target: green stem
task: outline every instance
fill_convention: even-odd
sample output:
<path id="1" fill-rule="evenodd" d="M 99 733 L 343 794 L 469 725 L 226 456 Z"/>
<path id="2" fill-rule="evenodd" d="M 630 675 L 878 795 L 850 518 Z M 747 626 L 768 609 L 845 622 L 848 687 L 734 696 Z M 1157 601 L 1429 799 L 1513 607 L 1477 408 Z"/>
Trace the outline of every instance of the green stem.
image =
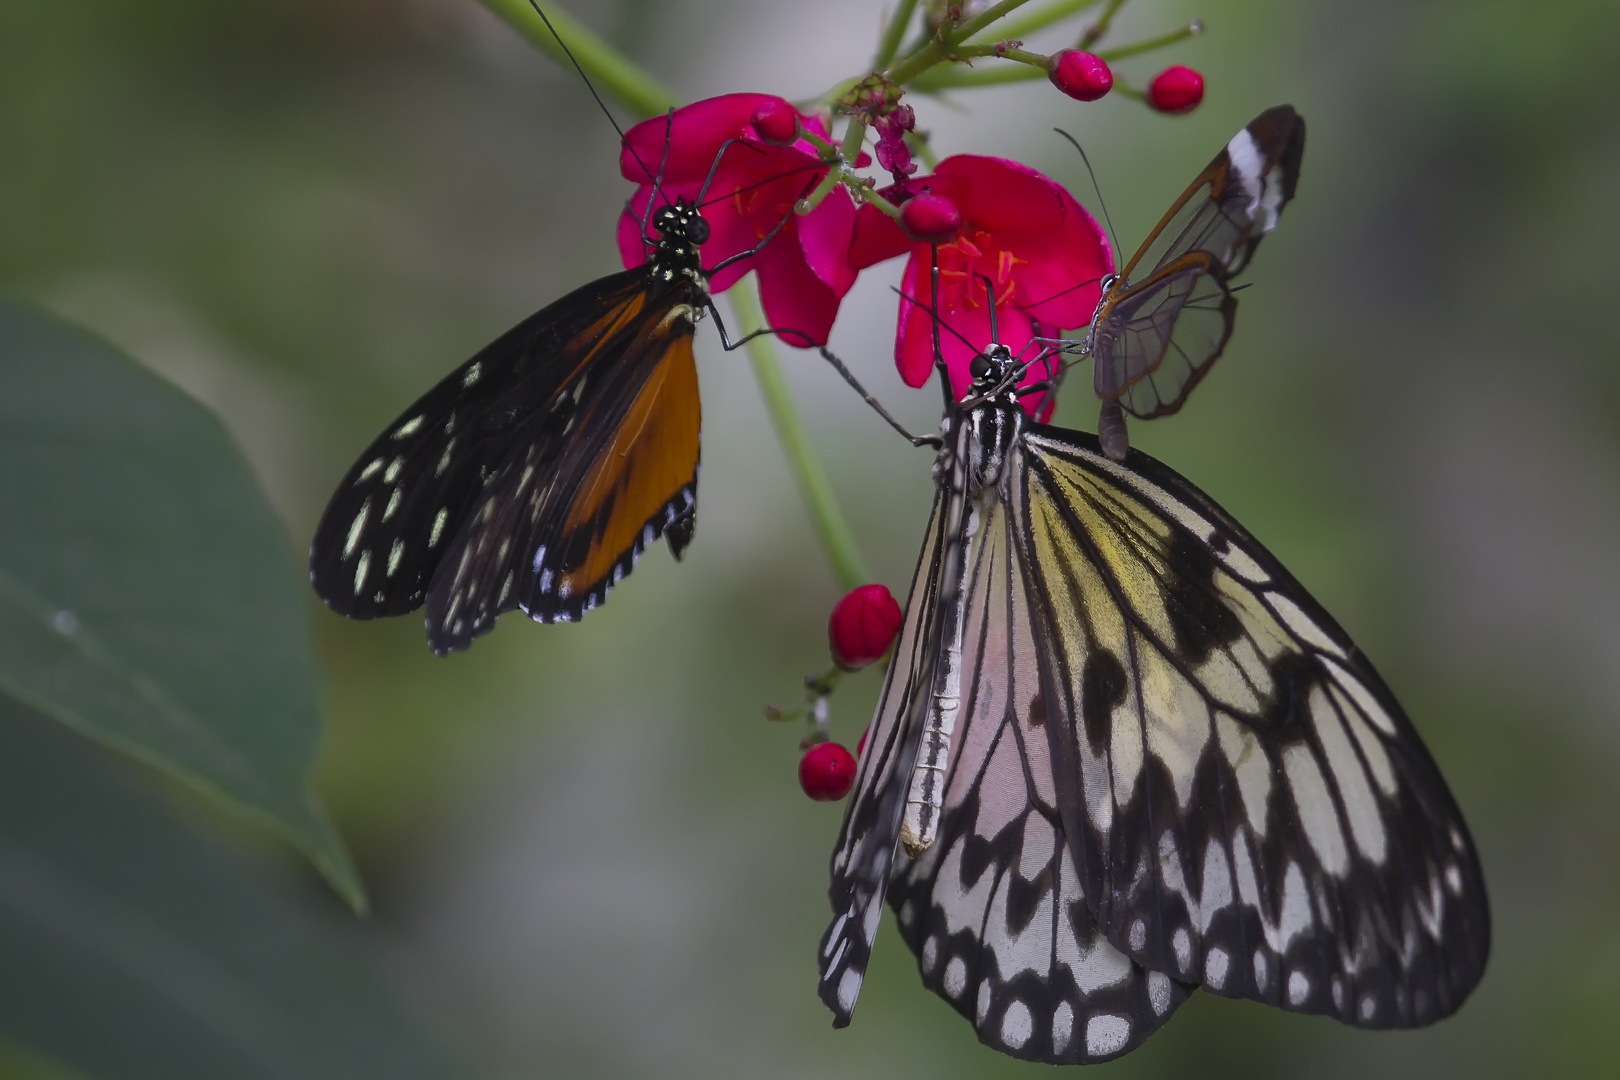
<path id="1" fill-rule="evenodd" d="M 677 103 L 675 94 L 598 36 L 562 11 L 553 2 L 544 4 L 546 17 L 568 46 L 569 50 L 592 84 L 619 99 L 642 118 L 663 114 Z M 502 17 L 542 51 L 566 67 L 571 67 L 567 55 L 528 0 L 482 0 L 486 6 Z"/>
<path id="2" fill-rule="evenodd" d="M 803 496 L 805 506 L 842 589 L 849 590 L 871 581 L 851 530 L 837 502 L 829 480 L 813 451 L 794 404 L 770 337 L 760 335 L 746 345 L 760 390 L 786 459 Z M 735 285 L 728 293 L 740 333 L 748 333 L 765 326 L 752 275 Z"/>
<path id="3" fill-rule="evenodd" d="M 1076 47 L 1083 51 L 1090 50 L 1092 46 L 1106 34 L 1110 28 L 1114 16 L 1123 5 L 1126 0 L 1109 0 L 1108 6 L 1099 18 L 1084 34 Z"/>
<path id="4" fill-rule="evenodd" d="M 852 193 L 858 200 L 869 204 L 893 219 L 899 219 L 901 212 L 900 208 L 875 191 L 862 185 L 862 190 Z"/>
<path id="5" fill-rule="evenodd" d="M 967 40 L 1020 7 L 1024 6 L 1030 0 L 1001 0 L 976 16 L 961 23 L 947 35 L 948 43 L 953 46 Z"/>
<path id="6" fill-rule="evenodd" d="M 873 70 L 881 70 L 893 60 L 899 49 L 906 29 L 910 22 L 916 6 L 916 0 L 901 0 L 885 29 L 873 66 Z"/>
<path id="7" fill-rule="evenodd" d="M 1151 51 L 1171 45 L 1201 33 L 1203 29 L 1201 21 L 1195 20 L 1191 23 L 1175 31 L 1136 43 L 1098 52 L 1098 56 L 1105 61 L 1110 62 Z"/>
<path id="8" fill-rule="evenodd" d="M 903 85 L 908 84 L 930 68 L 952 58 L 954 48 L 1008 14 L 1030 1 L 1028 0 L 1001 0 L 980 14 L 959 24 L 943 35 L 944 40 L 933 40 L 895 63 L 884 75 L 891 81 Z"/>
<path id="9" fill-rule="evenodd" d="M 1060 0 L 1046 8 L 1009 21 L 1002 25 L 994 27 L 997 37 L 1004 40 L 1019 39 L 1061 20 L 1076 12 L 1097 4 L 1101 0 Z"/>
<path id="10" fill-rule="evenodd" d="M 996 44 L 965 46 L 957 49 L 954 55 L 955 59 L 972 58 L 990 58 L 1003 59 L 1041 68 L 1044 74 L 1050 59 L 1044 55 L 1013 47 L 1004 48 Z"/>
<path id="11" fill-rule="evenodd" d="M 911 88 L 921 93 L 935 93 L 943 90 L 1029 81 L 1045 77 L 1047 73 L 1044 68 L 1038 68 L 1023 64 L 971 69 L 951 68 L 935 72 L 930 72 L 914 81 Z"/>

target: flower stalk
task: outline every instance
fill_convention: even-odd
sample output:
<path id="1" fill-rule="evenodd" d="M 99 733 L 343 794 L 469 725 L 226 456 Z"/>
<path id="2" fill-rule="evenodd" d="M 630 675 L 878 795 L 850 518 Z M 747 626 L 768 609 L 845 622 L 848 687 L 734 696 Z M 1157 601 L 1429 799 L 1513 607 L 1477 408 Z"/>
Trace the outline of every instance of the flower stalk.
<path id="1" fill-rule="evenodd" d="M 850 590 L 870 580 L 853 534 L 834 495 L 830 481 L 812 449 L 783 374 L 773 340 L 767 335 L 756 336 L 745 345 L 767 410 L 818 537 L 842 589 Z M 748 334 L 765 327 L 752 274 L 728 292 L 739 333 Z"/>

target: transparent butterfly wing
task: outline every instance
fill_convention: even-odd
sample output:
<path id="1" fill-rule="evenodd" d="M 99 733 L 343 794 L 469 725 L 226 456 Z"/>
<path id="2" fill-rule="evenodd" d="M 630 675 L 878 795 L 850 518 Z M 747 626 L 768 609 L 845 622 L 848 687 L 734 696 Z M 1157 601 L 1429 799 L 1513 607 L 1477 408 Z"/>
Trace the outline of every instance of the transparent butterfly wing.
<path id="1" fill-rule="evenodd" d="M 1174 412 L 1224 348 L 1236 309 L 1225 284 L 1245 267 L 1263 236 L 1275 226 L 1282 210 L 1294 194 L 1304 146 L 1304 122 L 1290 106 L 1268 109 L 1238 133 L 1184 192 L 1122 271 L 1118 283 L 1103 298 L 1091 325 L 1089 350 L 1094 360 L 1095 390 L 1104 400 L 1118 397 L 1126 409 L 1143 418 Z M 1177 334 L 1178 317 L 1185 311 L 1188 318 L 1210 324 Z M 1150 375 L 1154 385 L 1140 393 L 1129 392 Z"/>
<path id="2" fill-rule="evenodd" d="M 889 893 L 904 938 L 918 958 L 922 981 L 973 1023 L 982 1042 L 1014 1057 L 1051 1063 L 1084 1063 L 1106 1060 L 1131 1050 L 1162 1024 L 1187 995 L 1188 987 L 1162 974 L 1148 972 L 1104 939 L 1088 907 L 1058 804 L 1058 789 L 1049 749 L 1038 643 L 1025 595 L 1025 577 L 1011 533 L 1013 516 L 1003 502 L 988 509 L 969 549 L 964 581 L 962 704 L 946 774 L 943 812 L 937 840 L 915 860 L 900 854 Z"/>
<path id="3" fill-rule="evenodd" d="M 1118 329 L 1118 355 L 1141 356 L 1159 353 L 1165 360 L 1137 373 L 1132 381 L 1118 382 L 1126 373 L 1120 365 L 1099 364 L 1096 369 L 1096 389 L 1103 398 L 1118 397 L 1122 406 L 1138 418 L 1149 418 L 1175 412 L 1222 352 L 1232 331 L 1236 303 L 1223 280 L 1209 271 L 1209 259 L 1196 251 L 1159 274 L 1155 288 L 1127 291 L 1117 299 L 1111 316 Z"/>
<path id="4" fill-rule="evenodd" d="M 1489 916 L 1481 869 L 1457 805 L 1416 733 L 1374 670 L 1328 615 L 1246 531 L 1185 479 L 1137 451 L 1121 466 L 1103 456 L 1093 436 L 1036 426 L 1024 437 L 1032 592 L 1057 687 L 1046 712 L 1063 736 L 1053 747 L 1061 804 L 1088 902 L 1109 941 L 1143 965 L 1219 992 L 1370 1027 L 1417 1027 L 1454 1012 L 1481 977 L 1489 948 Z"/>

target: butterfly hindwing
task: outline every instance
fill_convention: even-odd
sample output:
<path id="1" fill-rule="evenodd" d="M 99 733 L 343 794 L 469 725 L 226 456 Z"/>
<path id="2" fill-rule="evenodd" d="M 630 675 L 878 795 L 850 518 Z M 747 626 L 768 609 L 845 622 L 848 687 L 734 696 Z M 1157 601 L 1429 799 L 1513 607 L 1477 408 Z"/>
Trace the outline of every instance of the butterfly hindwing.
<path id="1" fill-rule="evenodd" d="M 1252 536 L 1193 486 L 1163 465 L 1135 451 L 1123 466 L 1105 458 L 1093 436 L 1036 426 L 1025 436 L 1029 550 L 1048 658 L 1062 691 L 1047 706 L 1069 747 L 1056 774 L 1088 901 L 1107 938 L 1143 965 L 1219 992 L 1373 1027 L 1418 1026 L 1454 1012 L 1481 976 L 1489 945 L 1489 918 L 1480 868 L 1459 811 L 1421 741 L 1383 683 L 1339 627 Z"/>
<path id="2" fill-rule="evenodd" d="M 1304 122 L 1290 106 L 1268 109 L 1238 133 L 1171 207 L 1121 273 L 1119 281 L 1102 299 L 1092 325 L 1088 349 L 1093 358 L 1095 391 L 1104 400 L 1117 398 L 1132 414 L 1145 418 L 1173 413 L 1218 356 L 1229 338 L 1235 307 L 1226 283 L 1246 266 L 1261 238 L 1275 226 L 1282 209 L 1293 198 L 1304 147 Z"/>
<path id="3" fill-rule="evenodd" d="M 889 893 L 903 936 L 917 956 L 923 981 L 973 1023 L 982 1041 L 1008 1055 L 1052 1064 L 1103 1061 L 1131 1050 L 1163 1023 L 1188 994 L 1188 987 L 1162 974 L 1148 972 L 1105 940 L 1089 910 L 1058 805 L 1037 640 L 1007 504 L 990 506 L 968 543 L 963 599 L 961 704 L 948 765 L 940 830 L 933 844 L 914 860 L 901 855 Z"/>

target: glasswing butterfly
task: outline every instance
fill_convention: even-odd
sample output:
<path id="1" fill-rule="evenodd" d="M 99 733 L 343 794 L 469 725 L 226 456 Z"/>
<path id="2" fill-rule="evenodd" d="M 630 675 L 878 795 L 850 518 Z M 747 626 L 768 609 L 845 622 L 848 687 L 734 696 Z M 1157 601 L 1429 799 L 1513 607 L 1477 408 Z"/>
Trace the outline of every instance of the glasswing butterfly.
<path id="1" fill-rule="evenodd" d="M 1177 199 L 1122 270 L 1102 281 L 1102 295 L 1085 340 L 1069 349 L 1093 357 L 1095 393 L 1104 401 L 1097 431 L 1108 456 L 1121 462 L 1129 444 L 1123 412 L 1145 419 L 1174 413 L 1220 355 L 1231 335 L 1237 303 L 1229 282 L 1246 267 L 1262 237 L 1276 226 L 1282 209 L 1294 196 L 1304 145 L 1305 123 L 1290 105 L 1266 110 L 1239 132 Z"/>
<path id="2" fill-rule="evenodd" d="M 969 397 L 947 401 L 941 435 L 911 438 L 937 447 L 934 502 L 905 615 L 831 863 L 832 921 L 819 946 L 820 995 L 841 1027 L 851 1020 L 887 897 L 926 984 L 969 1020 L 984 1043 L 1015 1057 L 1058 1064 L 1104 1061 L 1137 1047 L 1197 988 L 1375 1028 L 1423 1026 L 1456 1011 L 1483 975 L 1491 924 L 1482 872 L 1459 809 L 1417 733 L 1381 678 L 1339 626 L 1257 540 L 1192 483 L 1137 449 L 1110 455 L 1099 437 L 1033 422 L 1018 399 L 1025 365 L 993 341 L 974 362 Z"/>

